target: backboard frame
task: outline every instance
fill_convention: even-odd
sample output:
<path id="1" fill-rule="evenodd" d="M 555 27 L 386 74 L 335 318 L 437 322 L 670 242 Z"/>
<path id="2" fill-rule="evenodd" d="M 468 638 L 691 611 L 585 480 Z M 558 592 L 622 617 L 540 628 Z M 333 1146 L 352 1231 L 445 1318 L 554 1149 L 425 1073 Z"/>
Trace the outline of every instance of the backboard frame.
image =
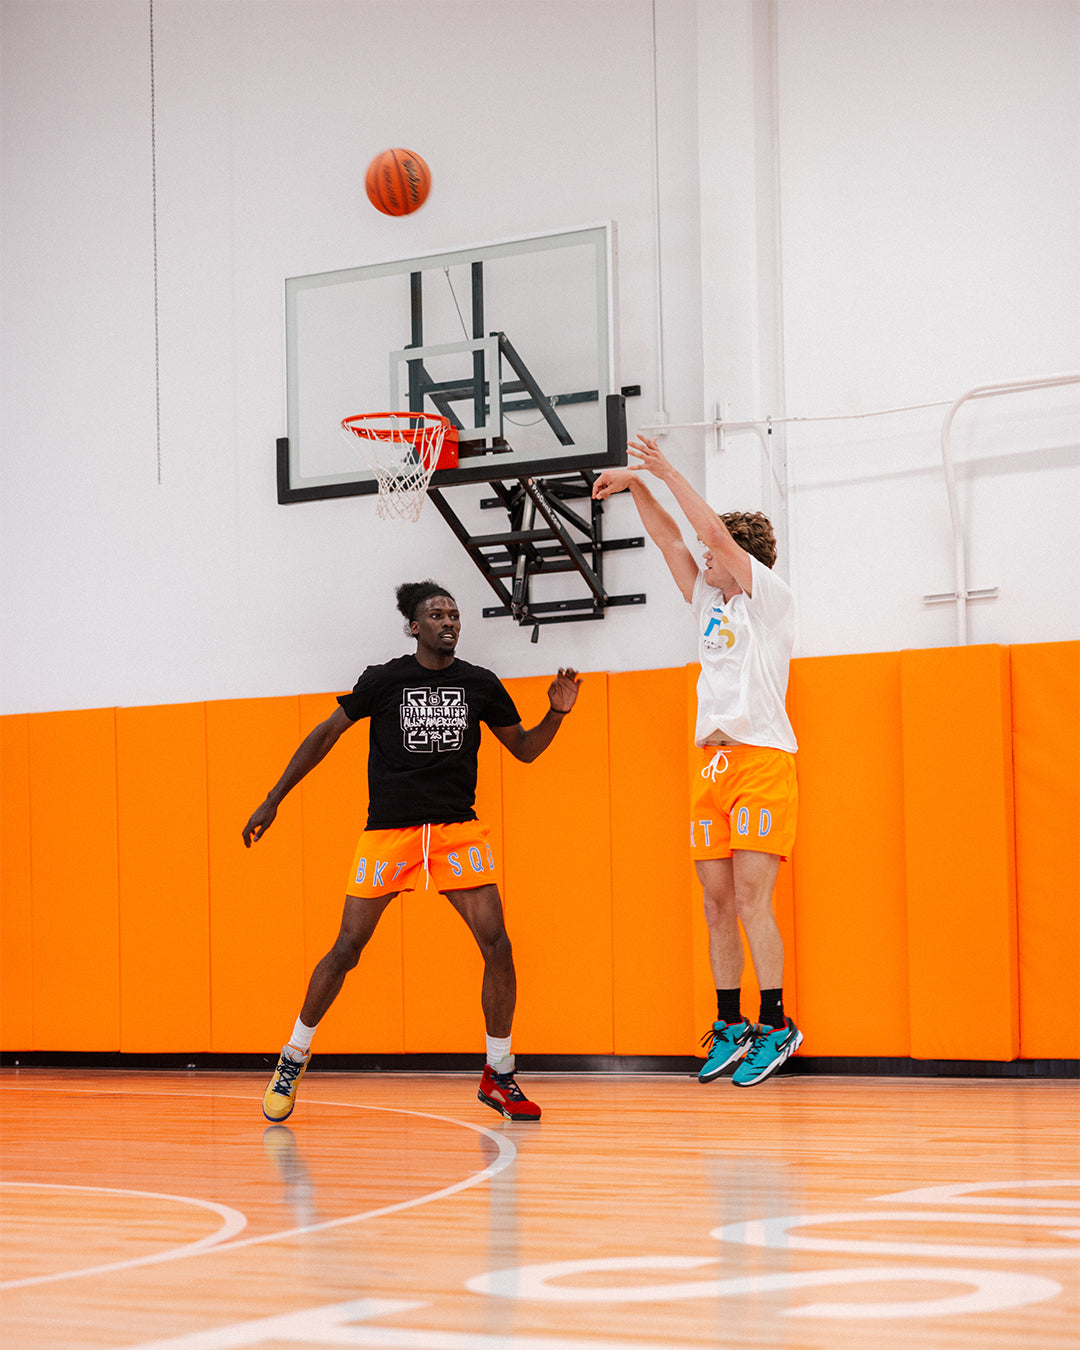
<path id="1" fill-rule="evenodd" d="M 305 291 L 389 276 L 408 276 L 413 286 L 412 343 L 390 342 L 385 353 L 391 384 L 409 385 L 401 407 L 422 410 L 425 399 L 440 398 L 430 409 L 446 412 L 446 400 L 477 403 L 480 414 L 466 430 L 464 453 L 457 468 L 436 471 L 431 487 L 556 475 L 626 464 L 625 422 L 612 395 L 618 395 L 615 225 L 606 222 L 342 269 L 285 279 L 286 357 L 286 419 L 289 435 L 277 440 L 277 497 L 281 504 L 375 494 L 379 485 L 361 466 L 334 476 L 304 477 L 300 457 L 303 428 L 297 391 L 301 336 L 297 319 L 297 300 Z M 514 334 L 490 330 L 484 316 L 483 276 L 477 277 L 487 259 L 495 266 L 499 259 L 562 248 L 595 249 L 596 388 L 555 394 L 540 389 L 512 342 Z M 471 262 L 473 277 L 473 336 L 455 344 L 425 344 L 417 298 L 423 274 Z M 520 460 L 508 439 L 499 439 L 504 409 L 531 408 L 538 409 L 560 442 L 558 452 Z M 465 379 L 436 384 L 423 368 L 425 357 L 453 350 L 470 354 L 474 372 L 469 398 L 460 387 L 447 392 L 448 384 L 464 385 Z M 571 449 L 577 442 L 562 427 L 556 410 L 560 402 L 598 404 L 591 436 L 578 453 Z M 372 409 L 343 406 L 342 417 Z"/>

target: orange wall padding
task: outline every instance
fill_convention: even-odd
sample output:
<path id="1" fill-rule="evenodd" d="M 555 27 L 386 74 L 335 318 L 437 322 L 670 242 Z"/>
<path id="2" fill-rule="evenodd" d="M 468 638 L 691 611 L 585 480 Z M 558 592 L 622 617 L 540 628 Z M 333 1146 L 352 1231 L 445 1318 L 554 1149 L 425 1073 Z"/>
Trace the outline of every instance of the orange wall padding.
<path id="1" fill-rule="evenodd" d="M 31 828 L 29 778 L 29 716 L 14 715 L 0 718 L 0 1033 L 4 1046 L 29 1048 L 33 1045 L 32 994 L 33 989 Z"/>
<path id="2" fill-rule="evenodd" d="M 1011 648 L 1013 753 L 1015 789 L 1021 1055 L 1030 1058 L 1080 1056 L 1080 907 L 1076 900 L 1080 874 L 1080 811 L 1076 797 L 1080 780 L 1080 665 L 1077 643 L 1053 643 Z"/>
<path id="3" fill-rule="evenodd" d="M 686 679 L 682 668 L 608 675 L 610 830 L 608 835 L 612 902 L 612 991 L 613 1051 L 620 1055 L 683 1055 L 696 1046 L 702 1028 L 716 1016 L 713 995 L 700 1016 L 695 1013 L 695 986 L 688 973 L 694 969 L 694 932 L 699 923 L 700 902 L 687 849 L 690 800 L 688 777 L 679 775 L 686 735 Z"/>
<path id="4" fill-rule="evenodd" d="M 125 1052 L 183 1052 L 193 1045 L 210 1044 L 210 929 L 205 704 L 120 708 L 116 714 L 116 757 L 120 989 L 120 1049 Z"/>
<path id="5" fill-rule="evenodd" d="M 575 710 L 565 718 L 552 746 L 531 765 L 503 756 L 503 815 L 506 909 L 519 979 L 519 1007 L 514 1037 L 521 1047 L 566 1054 L 609 1054 L 613 1048 L 612 891 L 610 865 L 610 781 L 608 761 L 608 680 L 603 674 L 585 675 Z M 537 724 L 546 709 L 549 678 L 533 678 L 507 682 L 526 726 Z"/>
<path id="6" fill-rule="evenodd" d="M 908 1057 L 911 1053 L 900 689 L 900 654 L 889 653 L 852 657 L 813 658 L 796 662 L 791 678 L 790 713 L 799 735 L 799 825 L 791 872 L 798 901 L 794 953 L 798 974 L 798 1013 L 806 1038 L 804 1054 Z"/>
<path id="7" fill-rule="evenodd" d="M 790 864 L 782 867 L 775 904 L 786 947 L 785 1004 L 805 1032 L 804 1055 L 951 1059 L 1074 1058 L 1080 1049 L 1080 918 L 1076 821 L 1080 812 L 1080 643 L 981 647 L 796 660 L 788 704 L 800 741 L 800 829 Z M 275 1052 L 293 1027 L 310 970 L 335 938 L 353 843 L 366 815 L 366 724 L 355 726 L 285 803 L 263 841 L 246 851 L 240 831 L 306 733 L 334 710 L 331 694 L 143 708 L 10 716 L 0 719 L 0 1035 L 6 1051 Z M 526 1054 L 685 1055 L 716 1015 L 698 888 L 687 855 L 689 781 L 701 758 L 691 747 L 696 668 L 585 675 L 579 703 L 544 756 L 523 766 L 485 733 L 477 810 L 492 830 L 520 981 L 514 1048 Z M 345 1053 L 481 1052 L 480 957 L 466 928 L 440 896 L 416 892 L 393 904 L 318 1034 L 318 1050 Z M 548 678 L 507 680 L 527 727 L 543 716 Z M 743 1010 L 754 1016 L 758 992 L 747 964 Z"/>
<path id="8" fill-rule="evenodd" d="M 1019 1054 L 1017 927 L 1009 654 L 1005 647 L 977 647 L 907 651 L 901 654 L 901 698 L 909 976 L 912 1053 L 916 1058 L 1011 1059 Z"/>

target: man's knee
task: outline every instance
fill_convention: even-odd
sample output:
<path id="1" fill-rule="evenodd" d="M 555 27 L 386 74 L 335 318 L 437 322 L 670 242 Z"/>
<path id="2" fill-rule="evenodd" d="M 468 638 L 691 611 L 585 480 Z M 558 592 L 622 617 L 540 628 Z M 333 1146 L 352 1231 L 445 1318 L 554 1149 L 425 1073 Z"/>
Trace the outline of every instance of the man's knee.
<path id="1" fill-rule="evenodd" d="M 492 934 L 477 935 L 477 941 L 485 964 L 500 966 L 513 965 L 512 945 L 507 932 L 504 928 Z"/>
<path id="2" fill-rule="evenodd" d="M 357 965 L 361 954 L 367 943 L 369 935 L 363 935 L 352 933 L 340 933 L 330 951 L 327 955 L 327 959 L 339 970 L 350 971 Z"/>
<path id="3" fill-rule="evenodd" d="M 772 888 L 767 889 L 755 888 L 745 890 L 737 889 L 734 899 L 734 906 L 737 917 L 744 924 L 758 920 L 766 916 L 773 917 Z"/>
<path id="4" fill-rule="evenodd" d="M 735 898 L 731 891 L 726 889 L 709 889 L 703 891 L 703 907 L 706 923 L 711 928 L 729 924 L 736 916 Z"/>

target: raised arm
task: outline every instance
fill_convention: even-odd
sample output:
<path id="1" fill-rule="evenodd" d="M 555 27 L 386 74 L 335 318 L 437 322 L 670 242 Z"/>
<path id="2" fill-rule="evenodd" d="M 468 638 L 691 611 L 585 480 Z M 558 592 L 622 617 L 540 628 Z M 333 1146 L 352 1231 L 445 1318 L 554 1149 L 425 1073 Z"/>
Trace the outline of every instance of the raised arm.
<path id="1" fill-rule="evenodd" d="M 655 440 L 640 434 L 628 447 L 629 453 L 641 462 L 634 466 L 633 472 L 647 471 L 665 482 L 701 542 L 711 551 L 747 594 L 751 594 L 752 570 L 750 555 L 733 538 L 716 512 L 663 455 Z"/>
<path id="2" fill-rule="evenodd" d="M 540 723 L 527 731 L 521 723 L 509 726 L 491 728 L 498 740 L 518 759 L 524 762 L 531 762 L 549 746 L 557 732 L 564 716 L 572 709 L 576 701 L 581 680 L 573 668 L 560 668 L 558 674 L 548 688 L 549 708 Z"/>
<path id="3" fill-rule="evenodd" d="M 641 467 L 605 469 L 595 483 L 592 494 L 594 498 L 603 499 L 617 492 L 628 490 L 634 502 L 643 526 L 660 551 L 680 591 L 687 600 L 691 599 L 699 570 L 698 565 L 686 544 L 677 522 L 658 502 L 641 476 Z"/>
<path id="4" fill-rule="evenodd" d="M 339 705 L 327 719 L 315 727 L 300 744 L 279 780 L 256 811 L 252 815 L 242 831 L 245 847 L 259 840 L 273 822 L 279 805 L 286 795 L 324 758 L 340 737 L 353 724 Z"/>

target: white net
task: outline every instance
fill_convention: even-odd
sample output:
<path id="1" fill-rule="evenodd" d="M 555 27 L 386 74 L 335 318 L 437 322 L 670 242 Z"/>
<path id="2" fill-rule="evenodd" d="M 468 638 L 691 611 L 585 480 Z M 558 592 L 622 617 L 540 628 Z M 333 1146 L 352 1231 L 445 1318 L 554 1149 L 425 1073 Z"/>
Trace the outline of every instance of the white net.
<path id="1" fill-rule="evenodd" d="M 343 432 L 360 450 L 376 478 L 378 485 L 378 514 L 382 517 L 415 521 L 419 518 L 431 477 L 438 463 L 449 419 L 437 414 L 399 412 L 364 414 L 347 417 L 341 423 Z"/>

